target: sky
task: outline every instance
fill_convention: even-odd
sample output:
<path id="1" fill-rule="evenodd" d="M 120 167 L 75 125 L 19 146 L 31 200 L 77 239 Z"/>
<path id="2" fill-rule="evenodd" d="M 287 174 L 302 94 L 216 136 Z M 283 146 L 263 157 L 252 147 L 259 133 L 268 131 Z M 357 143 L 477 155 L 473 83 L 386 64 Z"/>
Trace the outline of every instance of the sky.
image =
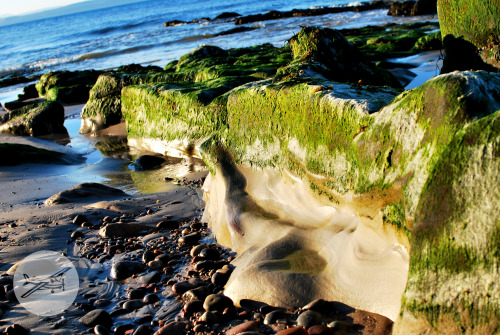
<path id="1" fill-rule="evenodd" d="M 69 5 L 74 3 L 86 1 L 87 0 L 0 0 L 0 17 L 4 17 L 22 15 L 40 11 L 53 8 Z"/>

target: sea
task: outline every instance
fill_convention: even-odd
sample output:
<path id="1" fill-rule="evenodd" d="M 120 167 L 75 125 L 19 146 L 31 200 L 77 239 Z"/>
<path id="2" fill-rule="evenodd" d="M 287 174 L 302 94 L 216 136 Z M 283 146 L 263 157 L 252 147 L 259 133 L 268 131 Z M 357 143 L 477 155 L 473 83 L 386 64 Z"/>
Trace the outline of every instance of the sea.
<path id="1" fill-rule="evenodd" d="M 378 10 L 363 12 L 347 12 L 311 17 L 299 17 L 251 23 L 244 26 L 257 28 L 236 34 L 214 37 L 219 33 L 236 27 L 232 20 L 215 20 L 169 27 L 164 27 L 163 22 L 172 20 L 189 21 L 202 18 L 213 19 L 220 14 L 226 12 L 235 12 L 242 15 L 260 14 L 273 10 L 284 11 L 322 7 L 357 5 L 369 1 L 329 0 L 230 0 L 181 0 L 150 0 L 129 4 L 5 26 L 0 26 L 0 77 L 12 74 L 39 74 L 57 70 L 112 69 L 122 65 L 134 63 L 149 65 L 163 66 L 202 44 L 214 45 L 224 48 L 246 47 L 266 43 L 281 46 L 304 26 L 312 25 L 339 29 L 382 24 L 390 22 L 406 22 L 424 18 L 398 18 L 387 16 L 387 10 Z"/>

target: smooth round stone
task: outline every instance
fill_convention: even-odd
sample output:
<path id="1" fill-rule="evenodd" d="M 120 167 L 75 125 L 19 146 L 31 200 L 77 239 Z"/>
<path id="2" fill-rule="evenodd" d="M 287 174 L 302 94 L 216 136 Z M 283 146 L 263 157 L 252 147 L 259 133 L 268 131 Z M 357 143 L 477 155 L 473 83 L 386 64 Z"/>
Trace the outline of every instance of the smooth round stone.
<path id="1" fill-rule="evenodd" d="M 303 327 L 299 327 L 294 327 L 283 330 L 276 333 L 276 335 L 308 335 L 308 334 L 307 330 Z"/>
<path id="2" fill-rule="evenodd" d="M 14 335 L 28 335 L 30 332 L 30 330 L 25 328 L 22 326 L 18 324 L 14 324 L 5 328 L 4 333 L 4 334 L 9 335 L 13 334 Z"/>
<path id="3" fill-rule="evenodd" d="M 161 278 L 161 274 L 157 271 L 151 271 L 151 272 L 141 276 L 137 278 L 137 280 L 146 285 L 147 285 L 158 282 Z"/>
<path id="4" fill-rule="evenodd" d="M 312 310 L 308 310 L 306 311 L 301 313 L 297 319 L 297 324 L 306 328 L 308 328 L 312 326 L 320 324 L 323 318 L 322 314 L 318 312 Z"/>
<path id="5" fill-rule="evenodd" d="M 234 327 L 230 329 L 226 332 L 226 335 L 234 335 L 248 332 L 257 331 L 258 331 L 259 327 L 259 326 L 258 322 L 254 321 L 248 321 Z"/>
<path id="6" fill-rule="evenodd" d="M 72 236 L 70 236 L 73 241 L 80 238 L 84 238 L 85 236 L 85 234 L 83 232 L 79 231 L 75 231 L 70 235 Z"/>
<path id="7" fill-rule="evenodd" d="M 162 267 L 162 265 L 161 261 L 155 260 L 148 262 L 148 266 L 152 269 L 158 269 Z"/>
<path id="8" fill-rule="evenodd" d="M 80 318 L 80 322 L 84 325 L 88 327 L 94 327 L 98 325 L 102 325 L 108 329 L 110 329 L 113 323 L 112 319 L 109 313 L 102 309 L 96 309 L 87 313 L 87 314 Z"/>
<path id="9" fill-rule="evenodd" d="M 200 251 L 199 256 L 209 260 L 216 260 L 220 258 L 220 254 L 218 250 L 213 248 L 205 248 Z"/>
<path id="10" fill-rule="evenodd" d="M 152 328 L 144 324 L 142 324 L 136 329 L 132 335 L 148 335 L 152 334 Z"/>
<path id="11" fill-rule="evenodd" d="M 144 268 L 142 264 L 134 261 L 118 261 L 112 265 L 111 272 L 111 277 L 117 280 L 123 280 L 143 270 Z"/>
<path id="12" fill-rule="evenodd" d="M 193 300 L 186 303 L 185 304 L 183 308 L 183 310 L 185 317 L 189 317 L 193 315 L 194 313 L 201 312 L 204 310 L 203 307 L 203 301 L 199 300 Z"/>
<path id="13" fill-rule="evenodd" d="M 289 319 L 289 315 L 283 311 L 281 310 L 276 310 L 269 312 L 266 316 L 263 323 L 266 325 L 271 325 L 275 324 L 278 320 L 286 320 L 288 324 Z"/>
<path id="14" fill-rule="evenodd" d="M 225 273 L 217 272 L 212 275 L 211 280 L 212 284 L 213 284 L 216 286 L 222 287 L 226 284 L 229 279 L 230 275 L 230 273 Z"/>
<path id="15" fill-rule="evenodd" d="M 197 244 L 201 238 L 201 234 L 198 232 L 194 232 L 180 237 L 179 239 L 179 243 L 181 243 L 191 245 Z"/>
<path id="16" fill-rule="evenodd" d="M 156 256 L 155 260 L 160 261 L 163 266 L 166 266 L 170 260 L 170 256 L 167 254 L 162 254 L 157 256 Z"/>
<path id="17" fill-rule="evenodd" d="M 234 307 L 233 301 L 229 298 L 222 294 L 211 294 L 206 297 L 204 301 L 203 308 L 207 311 L 212 311 L 223 312 L 225 308 Z"/>
<path id="18" fill-rule="evenodd" d="M 97 335 L 109 335 L 110 333 L 104 326 L 100 325 L 96 325 L 94 328 L 94 333 Z"/>
<path id="19" fill-rule="evenodd" d="M 81 225 L 85 222 L 88 222 L 88 218 L 85 215 L 81 214 L 77 214 L 73 219 L 73 224 L 80 226 Z"/>
<path id="20" fill-rule="evenodd" d="M 129 291 L 127 295 L 130 300 L 138 299 L 142 299 L 145 295 L 146 291 L 142 288 L 137 288 Z"/>
<path id="21" fill-rule="evenodd" d="M 209 324 L 211 324 L 219 322 L 220 318 L 218 314 L 216 312 L 206 311 L 205 311 L 200 318 L 199 321 L 205 322 Z"/>
<path id="22" fill-rule="evenodd" d="M 206 245 L 204 244 L 200 245 L 197 245 L 192 248 L 190 252 L 190 255 L 191 257 L 195 257 L 199 255 L 202 250 L 206 248 Z"/>
<path id="23" fill-rule="evenodd" d="M 157 294 L 152 293 L 147 295 L 143 298 L 143 302 L 147 304 L 153 304 L 159 301 L 160 299 Z"/>
<path id="24" fill-rule="evenodd" d="M 137 299 L 133 299 L 133 300 L 126 301 L 123 305 L 123 308 L 127 310 L 132 311 L 143 307 L 144 306 L 144 302 L 141 300 Z"/>
<path id="25" fill-rule="evenodd" d="M 330 328 L 324 325 L 315 325 L 308 328 L 308 334 L 311 335 L 325 335 L 334 334 L 334 331 Z"/>
<path id="26" fill-rule="evenodd" d="M 201 279 L 197 278 L 192 278 L 187 281 L 184 281 L 176 283 L 172 286 L 172 291 L 178 295 L 181 295 L 187 291 L 200 286 L 205 284 L 204 283 Z"/>
<path id="27" fill-rule="evenodd" d="M 98 300 L 94 301 L 93 305 L 98 308 L 104 307 L 108 306 L 111 302 L 110 300 L 104 299 L 96 299 Z"/>
<path id="28" fill-rule="evenodd" d="M 337 332 L 344 332 L 348 331 L 352 324 L 348 322 L 336 320 L 338 321 L 329 322 L 328 326 L 332 331 Z"/>

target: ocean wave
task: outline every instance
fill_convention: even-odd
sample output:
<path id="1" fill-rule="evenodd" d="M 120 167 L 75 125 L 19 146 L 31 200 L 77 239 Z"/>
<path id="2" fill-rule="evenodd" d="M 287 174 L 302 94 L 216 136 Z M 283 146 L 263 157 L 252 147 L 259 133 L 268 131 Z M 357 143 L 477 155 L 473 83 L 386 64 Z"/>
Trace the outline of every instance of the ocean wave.
<path id="1" fill-rule="evenodd" d="M 103 28 L 93 30 L 87 33 L 90 35 L 104 35 L 110 32 L 127 30 L 133 28 L 134 28 L 148 24 L 148 22 L 142 22 L 138 23 L 131 23 L 123 25 L 111 26 Z"/>

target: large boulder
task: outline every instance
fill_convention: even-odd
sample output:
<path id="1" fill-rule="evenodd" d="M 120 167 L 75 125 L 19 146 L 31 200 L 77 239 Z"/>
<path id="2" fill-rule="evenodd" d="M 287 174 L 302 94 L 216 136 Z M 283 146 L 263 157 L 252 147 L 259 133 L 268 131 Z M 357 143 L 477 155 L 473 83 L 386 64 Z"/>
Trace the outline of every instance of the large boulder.
<path id="1" fill-rule="evenodd" d="M 432 15 L 437 13 L 437 0 L 419 0 L 415 1 L 411 1 L 393 2 L 387 14 L 391 16 L 413 16 L 428 15 Z"/>
<path id="2" fill-rule="evenodd" d="M 106 199 L 112 199 L 123 198 L 127 196 L 127 194 L 121 190 L 97 183 L 84 183 L 67 190 L 62 191 L 50 197 L 43 202 L 47 206 L 71 203 L 82 202 L 88 202 Z"/>
<path id="3" fill-rule="evenodd" d="M 469 49 L 473 49 L 467 52 L 467 57 L 470 58 L 480 57 L 484 62 L 500 70 L 500 44 L 499 40 L 500 32 L 500 4 L 495 1 L 451 0 L 440 0 L 438 4 L 438 14 L 443 40 L 444 43 L 448 38 L 448 48 L 445 43 L 446 53 L 445 64 L 448 68 L 448 72 L 455 70 L 461 70 L 453 58 L 458 58 L 458 65 L 462 56 L 459 53 L 464 53 Z M 485 69 L 485 65 L 478 65 L 477 61 L 472 63 L 462 64 L 472 69 Z M 453 64 L 447 66 L 448 61 Z"/>
<path id="4" fill-rule="evenodd" d="M 68 135 L 67 131 L 64 125 L 64 108 L 60 103 L 52 101 L 53 102 L 44 102 L 36 104 L 30 104 L 19 109 L 14 110 L 2 116 L 0 120 L 0 133 L 8 133 L 16 135 L 31 136 L 39 137 L 40 136 L 57 134 Z"/>
<path id="5" fill-rule="evenodd" d="M 87 70 L 85 71 L 61 71 L 45 73 L 36 84 L 36 88 L 40 97 L 44 97 L 48 100 L 53 101 L 58 101 L 64 103 L 83 103 L 87 101 L 89 97 L 89 91 L 95 83 L 102 71 Z"/>

